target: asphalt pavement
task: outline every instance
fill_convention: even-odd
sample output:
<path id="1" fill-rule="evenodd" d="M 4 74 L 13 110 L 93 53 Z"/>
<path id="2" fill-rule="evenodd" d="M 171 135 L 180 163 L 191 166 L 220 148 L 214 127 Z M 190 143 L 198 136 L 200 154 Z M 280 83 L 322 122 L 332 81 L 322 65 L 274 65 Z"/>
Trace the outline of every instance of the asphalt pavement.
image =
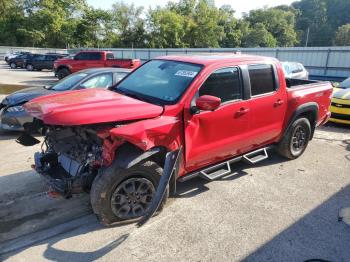
<path id="1" fill-rule="evenodd" d="M 165 209 L 157 216 L 152 218 L 145 226 L 138 228 L 133 224 L 106 228 L 100 225 L 90 210 L 89 195 L 83 194 L 68 200 L 60 198 L 52 199 L 47 196 L 47 187 L 44 182 L 30 167 L 33 162 L 33 152 L 40 150 L 40 146 L 24 147 L 14 142 L 20 133 L 0 132 L 0 261 L 175 261 L 304 261 L 315 258 L 333 261 L 350 261 L 350 228 L 349 224 L 350 190 L 350 127 L 331 124 L 317 129 L 315 136 L 303 156 L 293 161 L 287 161 L 271 151 L 269 159 L 254 166 L 240 162 L 231 167 L 234 173 L 213 182 L 197 179 L 178 185 L 178 195 L 170 199 Z M 31 84 L 38 80 L 42 84 L 48 84 L 53 81 L 52 72 L 29 72 L 22 70 L 11 70 L 0 64 L 0 84 Z M 12 82 L 6 80 L 7 75 Z"/>
<path id="2" fill-rule="evenodd" d="M 32 202 L 39 211 L 42 204 L 42 213 L 49 207 L 57 209 L 51 213 L 31 215 L 37 218 L 27 217 L 27 227 L 31 224 L 39 229 L 20 237 L 0 243 L 0 260 L 9 261 L 197 261 L 301 261 L 314 258 L 325 259 L 331 261 L 350 261 L 350 227 L 345 223 L 338 220 L 339 210 L 350 205 L 350 128 L 331 125 L 316 130 L 315 137 L 302 157 L 293 161 L 287 161 L 271 151 L 269 159 L 254 166 L 242 163 L 233 166 L 234 173 L 219 180 L 210 183 L 200 179 L 195 179 L 179 185 L 179 194 L 170 200 L 163 212 L 151 219 L 149 223 L 139 229 L 133 224 L 107 228 L 102 227 L 88 209 L 88 198 L 68 200 L 58 199 L 48 205 L 45 193 Z M 22 149 L 10 137 L 0 140 L 1 153 L 0 192 L 12 191 L 13 198 L 18 198 L 17 193 L 25 188 L 30 195 L 43 192 L 41 181 L 28 167 L 31 162 L 32 152 L 38 149 Z M 19 227 L 13 226 L 9 232 L 14 235 Z M 81 214 L 70 215 L 81 207 Z M 46 222 L 45 228 L 36 226 Z M 6 227 L 0 228 L 6 236 Z M 7 196 L 11 198 L 11 192 Z"/>

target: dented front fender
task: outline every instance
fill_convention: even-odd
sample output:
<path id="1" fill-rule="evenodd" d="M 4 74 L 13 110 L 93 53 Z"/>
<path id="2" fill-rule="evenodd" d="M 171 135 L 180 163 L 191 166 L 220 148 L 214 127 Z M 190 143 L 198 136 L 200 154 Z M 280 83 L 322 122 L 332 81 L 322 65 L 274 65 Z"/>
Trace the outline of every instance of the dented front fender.
<path id="1" fill-rule="evenodd" d="M 116 138 L 125 140 L 143 150 L 146 151 L 154 147 L 165 147 L 169 151 L 173 151 L 179 148 L 181 144 L 181 136 L 180 136 L 182 128 L 180 119 L 176 117 L 166 116 L 163 116 L 152 119 L 140 121 L 116 128 L 111 129 L 109 132 L 112 138 Z"/>

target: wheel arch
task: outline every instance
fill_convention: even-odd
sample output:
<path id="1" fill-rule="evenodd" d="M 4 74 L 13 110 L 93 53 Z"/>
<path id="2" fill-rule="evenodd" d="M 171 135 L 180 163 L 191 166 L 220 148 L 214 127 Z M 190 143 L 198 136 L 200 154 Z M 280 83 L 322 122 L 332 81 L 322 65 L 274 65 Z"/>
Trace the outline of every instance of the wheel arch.
<path id="1" fill-rule="evenodd" d="M 120 146 L 116 149 L 115 156 L 115 160 L 119 167 L 126 169 L 131 167 L 137 164 L 146 159 L 156 162 L 159 166 L 164 167 L 164 163 L 166 155 L 168 151 L 165 147 L 161 146 L 157 146 L 150 149 L 146 151 L 144 151 L 135 145 L 129 142 L 125 142 Z"/>
<path id="2" fill-rule="evenodd" d="M 141 150 L 140 148 L 128 142 L 126 142 L 116 149 L 114 162 L 120 167 L 124 169 L 130 168 L 141 162 L 146 160 L 150 160 L 156 163 L 164 169 L 166 157 L 170 150 L 163 146 L 156 146 L 146 151 Z M 172 194 L 176 192 L 176 181 L 177 177 L 173 176 L 170 182 L 170 193 Z"/>
<path id="3" fill-rule="evenodd" d="M 58 66 L 56 71 L 58 72 L 59 70 L 66 69 L 70 72 L 71 72 L 71 71 L 67 65 L 62 65 Z"/>
<path id="4" fill-rule="evenodd" d="M 283 133 L 283 137 L 287 134 L 291 127 L 294 121 L 300 118 L 304 117 L 308 119 L 310 123 L 311 127 L 311 131 L 310 140 L 312 140 L 317 123 L 318 119 L 319 105 L 315 102 L 310 102 L 301 105 L 298 107 L 290 118 L 286 127 Z"/>

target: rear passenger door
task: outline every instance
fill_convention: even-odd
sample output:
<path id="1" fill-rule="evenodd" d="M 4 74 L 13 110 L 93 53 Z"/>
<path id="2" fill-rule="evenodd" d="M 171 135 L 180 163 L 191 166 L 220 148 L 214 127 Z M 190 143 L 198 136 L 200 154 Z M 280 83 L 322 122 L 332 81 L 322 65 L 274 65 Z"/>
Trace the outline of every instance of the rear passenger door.
<path id="1" fill-rule="evenodd" d="M 279 86 L 279 81 L 276 67 L 272 64 L 259 64 L 255 65 L 249 65 L 248 70 L 250 81 L 251 98 L 248 103 L 251 111 L 250 135 L 252 139 L 252 143 L 254 142 L 255 147 L 271 143 L 277 139 L 282 130 L 287 107 L 286 101 L 287 101 L 286 93 L 285 89 Z"/>

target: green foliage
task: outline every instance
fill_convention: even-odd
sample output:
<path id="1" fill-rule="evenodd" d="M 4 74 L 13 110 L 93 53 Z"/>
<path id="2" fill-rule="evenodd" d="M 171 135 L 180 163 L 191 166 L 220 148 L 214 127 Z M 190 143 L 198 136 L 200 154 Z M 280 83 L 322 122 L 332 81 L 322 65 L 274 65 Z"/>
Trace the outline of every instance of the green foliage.
<path id="1" fill-rule="evenodd" d="M 268 9 L 260 9 L 251 11 L 245 18 L 250 24 L 252 28 L 251 34 L 257 33 L 257 35 L 251 37 L 255 38 L 259 36 L 264 37 L 260 40 L 268 46 L 273 46 L 277 45 L 283 47 L 294 46 L 297 42 L 297 35 L 294 30 L 295 22 L 295 13 L 291 11 L 285 11 L 279 8 L 270 8 Z M 258 42 L 255 41 L 251 43 L 255 44 Z"/>
<path id="2" fill-rule="evenodd" d="M 350 0 L 301 0 L 289 5 L 283 5 L 272 8 L 266 8 L 253 10 L 240 19 L 236 19 L 234 9 L 229 5 L 225 5 L 219 8 L 215 6 L 214 0 L 182 0 L 169 2 L 163 7 L 159 7 L 145 11 L 144 8 L 118 1 L 108 10 L 96 9 L 87 5 L 86 0 L 0 0 L 0 45 L 35 46 L 64 48 L 68 47 L 146 47 L 159 48 L 214 47 L 265 47 L 305 45 L 308 38 L 308 46 L 343 45 L 350 45 L 348 39 L 350 33 L 348 27 L 344 24 L 350 24 Z"/>
<path id="3" fill-rule="evenodd" d="M 346 24 L 338 28 L 338 29 L 335 36 L 335 44 L 339 46 L 350 46 L 350 24 Z"/>
<path id="4" fill-rule="evenodd" d="M 247 32 L 249 33 L 245 35 L 243 39 L 243 46 L 246 47 L 274 47 L 277 45 L 277 41 L 273 36 L 266 28 L 266 26 L 262 23 L 257 23 Z"/>

